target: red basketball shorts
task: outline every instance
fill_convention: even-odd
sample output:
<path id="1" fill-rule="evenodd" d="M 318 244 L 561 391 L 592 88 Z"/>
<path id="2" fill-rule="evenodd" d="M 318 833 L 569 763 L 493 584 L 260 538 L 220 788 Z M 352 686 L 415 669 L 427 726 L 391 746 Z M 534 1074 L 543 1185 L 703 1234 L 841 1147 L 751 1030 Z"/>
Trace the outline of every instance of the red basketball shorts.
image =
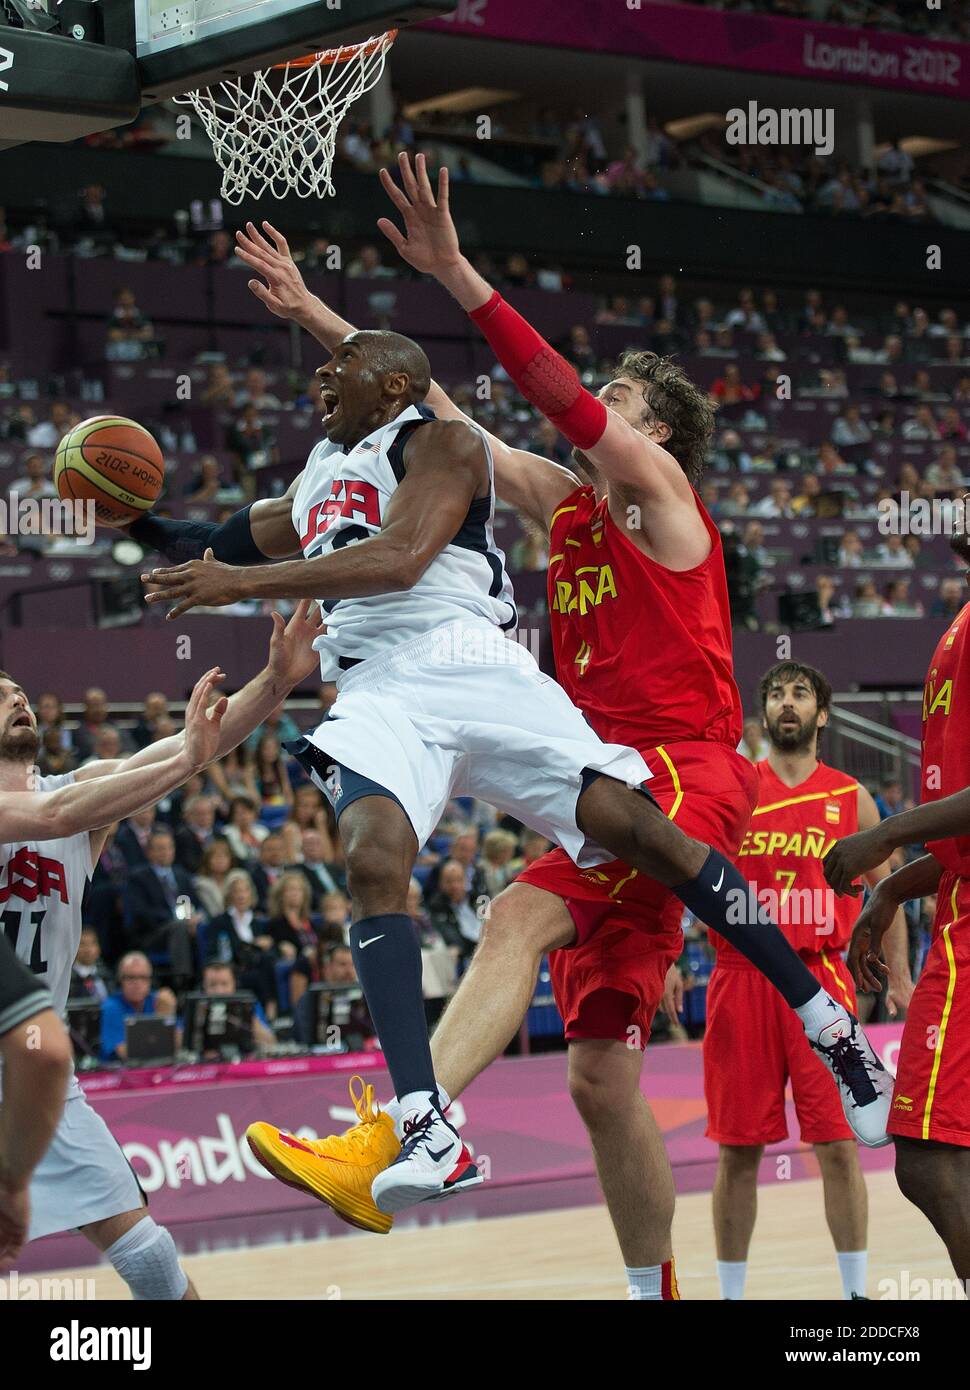
<path id="1" fill-rule="evenodd" d="M 939 884 L 932 942 L 910 1003 L 898 1056 L 896 1082 L 888 1129 L 891 1134 L 970 1147 L 970 880 L 945 870 Z"/>
<path id="2" fill-rule="evenodd" d="M 745 960 L 733 957 L 728 964 L 717 963 L 707 992 L 707 1022 L 703 1045 L 705 1095 L 708 1109 L 707 1137 L 725 1145 L 765 1145 L 782 1141 L 788 1134 L 785 1109 L 786 1083 L 791 1083 L 801 1137 L 805 1143 L 825 1143 L 854 1137 L 843 1112 L 838 1089 L 830 1073 L 810 1049 L 801 1022 L 768 980 Z M 801 957 L 825 989 L 854 1014 L 856 996 L 850 972 L 840 956 L 822 952 Z"/>
<path id="3" fill-rule="evenodd" d="M 681 903 L 666 887 L 618 860 L 582 871 L 558 848 L 537 860 L 515 880 L 562 896 L 576 924 L 579 939 L 573 947 L 549 953 L 554 997 L 564 1020 L 566 1040 L 615 1038 L 634 1046 L 645 1047 L 669 967 L 682 954 Z M 756 803 L 758 784 L 753 766 L 728 746 L 698 741 L 664 745 L 641 751 L 654 777 L 647 785 L 658 806 L 689 836 L 706 842 L 729 857 L 737 853 Z"/>

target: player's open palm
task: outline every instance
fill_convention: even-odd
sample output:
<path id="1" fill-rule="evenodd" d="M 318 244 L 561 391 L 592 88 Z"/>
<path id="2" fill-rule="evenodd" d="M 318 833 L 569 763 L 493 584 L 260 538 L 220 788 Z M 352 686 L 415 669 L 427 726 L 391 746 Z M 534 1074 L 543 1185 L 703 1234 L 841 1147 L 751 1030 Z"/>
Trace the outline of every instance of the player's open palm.
<path id="1" fill-rule="evenodd" d="M 319 637 L 323 636 L 327 630 L 316 601 L 305 599 L 298 604 L 288 623 L 277 611 L 272 612 L 273 628 L 268 663 L 268 668 L 281 685 L 291 688 L 318 669 L 320 659 L 312 644 Z"/>
<path id="2" fill-rule="evenodd" d="M 213 761 L 218 754 L 221 732 L 221 722 L 228 706 L 227 698 L 222 696 L 210 704 L 209 697 L 214 688 L 226 677 L 219 668 L 212 668 L 197 683 L 186 708 L 185 725 L 185 739 L 186 751 L 194 766 L 201 768 Z"/>
<path id="3" fill-rule="evenodd" d="M 403 183 L 403 192 L 385 168 L 380 171 L 381 183 L 392 202 L 402 216 L 405 226 L 405 234 L 388 218 L 380 218 L 377 225 L 402 257 L 419 272 L 435 274 L 459 261 L 462 255 L 458 238 L 449 209 L 448 169 L 443 165 L 439 171 L 437 196 L 432 188 L 427 170 L 426 156 L 417 154 L 413 169 L 407 152 L 399 155 L 399 165 Z"/>
<path id="4" fill-rule="evenodd" d="M 251 291 L 273 314 L 288 320 L 296 319 L 305 313 L 313 297 L 308 290 L 290 251 L 285 237 L 267 221 L 263 222 L 263 233 L 250 220 L 245 230 L 236 232 L 237 254 L 246 265 L 263 277 L 265 281 L 254 279 L 247 283 Z"/>

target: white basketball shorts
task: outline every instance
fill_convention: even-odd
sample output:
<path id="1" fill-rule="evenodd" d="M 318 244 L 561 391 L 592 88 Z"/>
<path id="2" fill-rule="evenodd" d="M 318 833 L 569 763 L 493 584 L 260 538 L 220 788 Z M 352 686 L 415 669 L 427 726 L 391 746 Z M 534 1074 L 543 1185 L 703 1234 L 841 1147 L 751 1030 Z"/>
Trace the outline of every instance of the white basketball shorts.
<path id="1" fill-rule="evenodd" d="M 337 683 L 338 696 L 325 721 L 306 737 L 327 758 L 378 784 L 397 798 L 410 820 L 419 846 L 428 841 L 452 796 L 469 796 L 484 800 L 559 844 L 580 867 L 590 867 L 616 857 L 586 840 L 575 819 L 584 769 L 597 771 L 635 787 L 652 776 L 641 755 L 629 747 L 602 743 L 559 685 L 540 670 L 530 653 L 491 625 L 457 621 L 438 628 L 379 657 L 371 657 L 343 673 Z M 314 776 L 340 814 L 340 785 Z"/>

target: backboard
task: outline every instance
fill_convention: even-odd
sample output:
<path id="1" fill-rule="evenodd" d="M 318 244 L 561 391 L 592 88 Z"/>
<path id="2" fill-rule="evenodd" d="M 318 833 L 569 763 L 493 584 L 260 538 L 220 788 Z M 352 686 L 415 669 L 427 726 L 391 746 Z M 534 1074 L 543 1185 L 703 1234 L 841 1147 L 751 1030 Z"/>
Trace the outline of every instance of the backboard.
<path id="1" fill-rule="evenodd" d="M 213 82 L 224 77 L 267 67 L 291 57 L 355 42 L 449 12 L 455 0 L 336 0 L 134 0 L 136 49 L 144 101 L 148 104 Z"/>

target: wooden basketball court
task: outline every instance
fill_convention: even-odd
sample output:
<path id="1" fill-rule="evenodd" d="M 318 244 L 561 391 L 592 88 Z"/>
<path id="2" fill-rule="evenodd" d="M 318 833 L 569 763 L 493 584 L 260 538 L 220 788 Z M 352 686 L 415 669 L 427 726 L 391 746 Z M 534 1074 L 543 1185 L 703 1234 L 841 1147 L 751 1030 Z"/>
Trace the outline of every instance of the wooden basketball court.
<path id="1" fill-rule="evenodd" d="M 597 1206 L 412 1229 L 382 1237 L 355 1234 L 315 1242 L 240 1248 L 186 1257 L 185 1265 L 203 1298 L 251 1300 L 349 1299 L 380 1300 L 613 1300 L 627 1297 L 620 1262 L 606 1208 Z M 751 1255 L 746 1297 L 753 1300 L 838 1300 L 842 1295 L 836 1262 L 824 1219 L 820 1179 L 759 1186 L 759 1215 Z M 954 1276 L 942 1244 L 925 1219 L 900 1196 L 891 1171 L 867 1175 L 870 1204 L 870 1299 L 896 1297 L 901 1278 L 950 1280 Z M 679 1284 L 684 1300 L 718 1299 L 709 1192 L 678 1197 L 675 1221 L 675 1251 Z M 97 1299 L 127 1298 L 127 1291 L 111 1267 L 49 1272 L 48 1277 L 94 1278 Z"/>

